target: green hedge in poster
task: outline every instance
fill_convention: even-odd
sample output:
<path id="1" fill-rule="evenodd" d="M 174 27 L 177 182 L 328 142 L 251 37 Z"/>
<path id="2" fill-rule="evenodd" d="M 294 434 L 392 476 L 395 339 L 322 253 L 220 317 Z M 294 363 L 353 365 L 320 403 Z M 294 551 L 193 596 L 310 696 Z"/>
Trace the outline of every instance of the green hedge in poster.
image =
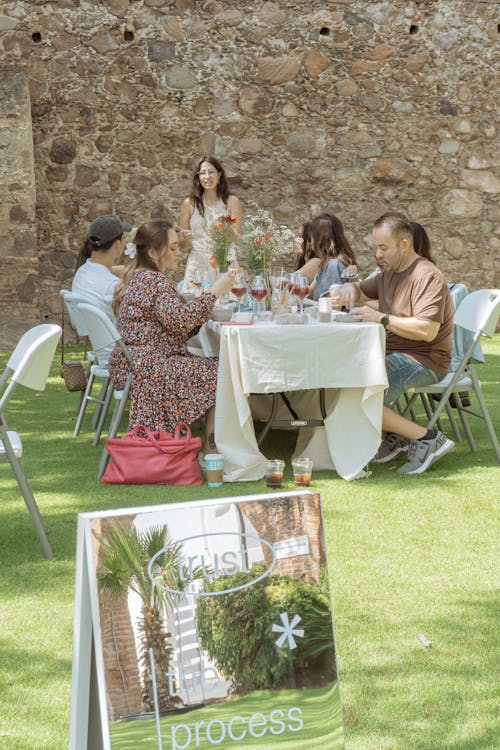
<path id="1" fill-rule="evenodd" d="M 328 592 L 324 578 L 321 583 L 298 581 L 286 576 L 274 574 L 266 577 L 254 585 L 224 595 L 198 598 L 196 617 L 197 631 L 201 645 L 232 685 L 234 692 L 294 686 L 307 683 L 306 673 L 314 673 L 314 683 L 318 686 L 335 678 L 333 634 Z M 299 615 L 302 621 L 296 626 L 304 630 L 304 637 L 296 639 L 297 647 L 292 649 L 286 644 L 281 649 L 275 644 L 278 636 L 272 629 L 273 624 L 282 624 L 281 613 L 288 613 L 290 622 L 295 615 Z M 205 592 L 221 591 L 240 586 L 252 580 L 264 570 L 264 566 L 254 566 L 251 572 L 221 577 L 204 583 Z"/>

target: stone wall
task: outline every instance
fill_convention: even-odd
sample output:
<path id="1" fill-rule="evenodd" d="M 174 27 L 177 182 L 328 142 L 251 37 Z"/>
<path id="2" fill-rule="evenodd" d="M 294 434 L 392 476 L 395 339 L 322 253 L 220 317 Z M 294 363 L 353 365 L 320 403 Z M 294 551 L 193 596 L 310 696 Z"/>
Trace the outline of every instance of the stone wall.
<path id="1" fill-rule="evenodd" d="M 495 161 L 496 139 L 494 65 L 499 39 L 496 3 L 485 0 L 98 0 L 3 1 L 0 12 L 0 67 L 28 76 L 35 156 L 39 283 L 36 301 L 40 316 L 54 317 L 59 307 L 58 289 L 70 283 L 75 257 L 90 219 L 111 210 L 136 223 L 155 215 L 176 215 L 189 188 L 191 167 L 197 156 L 211 151 L 224 161 L 233 191 L 240 196 L 248 213 L 260 205 L 293 227 L 323 209 L 333 210 L 344 222 L 364 270 L 372 265 L 368 236 L 372 220 L 389 207 L 406 211 L 429 230 L 436 259 L 450 280 L 463 280 L 472 288 L 500 285 L 494 266 L 499 244 L 497 192 L 500 183 Z M 0 262 L 14 289 L 20 282 L 18 264 L 3 255 Z M 0 300 L 1 318 L 16 304 L 24 311 L 24 300 Z M 14 260 L 26 253 L 16 248 Z M 26 217 L 27 232 L 34 217 Z M 33 272 L 21 267 L 21 277 Z"/>
<path id="2" fill-rule="evenodd" d="M 37 299 L 38 259 L 35 215 L 36 211 L 36 199 L 33 148 L 28 83 L 26 75 L 15 68 L 0 67 L 0 342 L 15 343 L 28 327 L 37 323 L 39 313 Z"/>

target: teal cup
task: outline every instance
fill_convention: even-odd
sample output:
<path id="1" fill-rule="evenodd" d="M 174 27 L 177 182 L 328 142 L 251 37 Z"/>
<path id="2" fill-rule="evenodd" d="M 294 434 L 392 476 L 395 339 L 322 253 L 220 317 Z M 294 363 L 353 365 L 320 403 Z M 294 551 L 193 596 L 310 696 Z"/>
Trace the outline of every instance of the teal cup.
<path id="1" fill-rule="evenodd" d="M 224 457 L 219 454 L 205 454 L 205 470 L 208 487 L 217 487 L 223 485 Z"/>

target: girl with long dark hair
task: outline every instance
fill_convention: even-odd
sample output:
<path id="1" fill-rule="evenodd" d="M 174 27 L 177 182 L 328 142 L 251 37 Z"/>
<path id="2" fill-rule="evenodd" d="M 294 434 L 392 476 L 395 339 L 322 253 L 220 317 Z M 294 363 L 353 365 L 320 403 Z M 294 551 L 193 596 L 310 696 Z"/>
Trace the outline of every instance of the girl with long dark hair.
<path id="1" fill-rule="evenodd" d="M 341 275 L 348 269 L 357 265 L 354 253 L 344 233 L 342 222 L 333 214 L 324 213 L 318 216 L 311 221 L 310 229 L 311 245 L 313 251 L 319 259 L 320 267 L 315 279 L 314 286 L 311 296 L 316 300 L 329 289 L 332 284 L 340 284 L 348 280 Z"/>
<path id="2" fill-rule="evenodd" d="M 240 200 L 230 193 L 225 172 L 221 163 L 214 156 L 204 155 L 199 160 L 194 171 L 191 192 L 181 205 L 179 221 L 181 247 L 190 247 L 184 279 L 183 291 L 188 292 L 194 291 L 193 283 L 196 273 L 205 274 L 209 281 L 216 279 L 216 272 L 210 261 L 212 255 L 211 240 L 211 229 L 223 215 L 230 216 L 234 221 L 232 225 L 235 242 L 240 232 L 242 224 L 242 208 Z"/>

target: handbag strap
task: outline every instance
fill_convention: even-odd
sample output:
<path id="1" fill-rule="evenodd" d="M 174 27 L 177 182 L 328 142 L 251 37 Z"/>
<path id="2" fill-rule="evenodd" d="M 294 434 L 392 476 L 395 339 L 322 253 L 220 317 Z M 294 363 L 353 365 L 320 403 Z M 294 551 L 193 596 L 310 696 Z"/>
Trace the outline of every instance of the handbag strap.
<path id="1" fill-rule="evenodd" d="M 64 334 L 65 308 L 64 300 L 65 299 L 61 298 L 61 327 L 62 331 L 61 340 L 61 368 L 63 367 L 64 361 L 64 345 L 65 341 Z M 88 346 L 88 336 L 86 336 L 85 339 L 84 351 L 82 359 L 84 364 L 86 363 L 87 354 Z"/>
<path id="2" fill-rule="evenodd" d="M 191 432 L 189 426 L 184 424 L 176 426 L 174 437 L 170 436 L 165 441 L 170 442 L 179 441 L 180 444 L 176 447 L 169 445 L 162 446 L 159 437 L 149 429 L 142 425 L 137 426 L 127 433 L 122 439 L 129 438 L 133 438 L 139 436 L 139 433 L 146 433 L 146 438 L 158 451 L 167 454 L 175 454 L 183 451 L 188 441 L 191 440 Z M 186 431 L 186 437 L 179 435 L 184 428 Z"/>

